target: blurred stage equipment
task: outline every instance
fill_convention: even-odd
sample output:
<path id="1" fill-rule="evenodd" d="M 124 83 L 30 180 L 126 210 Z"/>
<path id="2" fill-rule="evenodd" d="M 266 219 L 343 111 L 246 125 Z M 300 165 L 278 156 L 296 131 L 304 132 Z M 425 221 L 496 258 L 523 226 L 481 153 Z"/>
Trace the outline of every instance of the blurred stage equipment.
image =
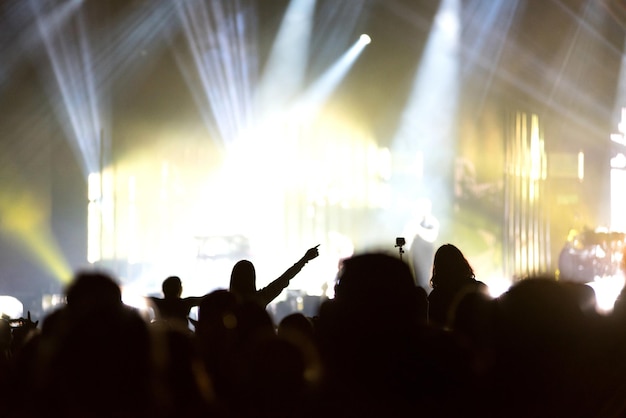
<path id="1" fill-rule="evenodd" d="M 626 233 L 597 231 L 586 229 L 580 232 L 572 230 L 569 235 L 568 239 L 559 255 L 558 264 L 560 279 L 584 283 L 589 283 L 600 277 L 612 276 L 618 274 L 622 265 Z"/>

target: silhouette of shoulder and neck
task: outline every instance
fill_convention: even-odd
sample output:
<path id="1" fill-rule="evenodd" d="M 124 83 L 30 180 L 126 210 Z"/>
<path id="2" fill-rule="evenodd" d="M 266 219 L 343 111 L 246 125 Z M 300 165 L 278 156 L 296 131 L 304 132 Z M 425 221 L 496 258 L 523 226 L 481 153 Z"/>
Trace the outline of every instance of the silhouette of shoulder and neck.
<path id="1" fill-rule="evenodd" d="M 181 279 L 177 276 L 170 276 L 163 281 L 162 286 L 163 298 L 153 297 L 148 297 L 156 309 L 155 315 L 157 320 L 161 320 L 180 323 L 187 325 L 188 318 L 190 311 L 193 307 L 198 306 L 202 300 L 204 296 L 181 298 L 182 292 L 182 284 Z"/>

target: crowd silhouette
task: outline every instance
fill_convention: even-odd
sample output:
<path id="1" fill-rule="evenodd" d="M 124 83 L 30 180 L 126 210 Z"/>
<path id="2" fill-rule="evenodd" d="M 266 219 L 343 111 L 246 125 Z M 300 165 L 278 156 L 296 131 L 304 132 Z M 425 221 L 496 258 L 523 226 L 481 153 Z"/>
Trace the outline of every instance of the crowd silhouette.
<path id="1" fill-rule="evenodd" d="M 122 301 L 120 285 L 114 276 L 102 271 L 78 271 L 65 291 L 66 303 L 37 322 L 26 318 L 0 320 L 0 417 L 252 417 L 626 417 L 626 298 L 619 297 L 611 313 L 596 311 L 595 294 L 589 286 L 549 276 L 532 277 L 517 281 L 501 297 L 491 297 L 460 249 L 449 243 L 439 247 L 432 261 L 431 290 L 416 285 L 413 269 L 395 255 L 383 253 L 359 253 L 343 261 L 336 277 L 334 297 L 323 301 L 314 317 L 294 312 L 275 323 L 266 307 L 319 252 L 316 245 L 274 282 L 257 291 L 254 264 L 244 259 L 233 266 L 230 289 L 218 289 L 200 297 L 181 298 L 182 283 L 178 276 L 167 277 L 163 283 L 164 299 L 152 298 L 156 315 L 149 319 Z M 199 307 L 193 329 L 188 326 L 189 309 Z"/>

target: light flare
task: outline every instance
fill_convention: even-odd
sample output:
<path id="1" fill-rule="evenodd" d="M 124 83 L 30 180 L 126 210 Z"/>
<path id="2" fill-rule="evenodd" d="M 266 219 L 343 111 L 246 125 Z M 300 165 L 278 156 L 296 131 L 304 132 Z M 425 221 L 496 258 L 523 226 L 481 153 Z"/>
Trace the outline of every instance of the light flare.
<path id="1" fill-rule="evenodd" d="M 296 103 L 293 108 L 298 119 L 312 119 L 326 102 L 346 76 L 361 54 L 369 43 L 366 38 L 360 37 L 352 46 L 305 91 Z"/>
<path id="2" fill-rule="evenodd" d="M 189 64 L 185 55 L 175 47 L 174 51 L 177 63 L 193 95 L 208 130 L 225 146 L 229 146 L 250 124 L 252 116 L 252 88 L 257 67 L 256 46 L 253 41 L 254 21 L 252 17 L 255 9 L 250 6 L 244 7 L 239 0 L 215 1 L 208 3 L 198 0 L 176 1 L 176 9 L 191 56 L 193 64 Z M 200 84 L 200 90 L 196 85 L 197 80 Z"/>
<path id="3" fill-rule="evenodd" d="M 11 296 L 0 295 L 0 317 L 4 318 L 13 319 L 18 319 L 23 317 L 24 311 L 23 303 L 16 298 Z"/>
<path id="4" fill-rule="evenodd" d="M 625 283 L 623 274 L 618 274 L 618 275 L 602 277 L 598 277 L 593 281 L 586 284 L 594 290 L 596 297 L 597 310 L 604 313 L 612 312 L 614 304 L 617 298 L 624 287 Z"/>
<path id="5" fill-rule="evenodd" d="M 49 272 L 56 278 L 62 282 L 67 282 L 71 276 L 72 271 L 54 237 L 49 225 L 49 208 L 38 198 L 26 188 L 19 190 L 3 190 L 0 194 L 0 216 L 2 220 L 0 231 L 13 239 L 13 243 L 31 257 L 33 261 L 41 266 L 43 270 Z"/>

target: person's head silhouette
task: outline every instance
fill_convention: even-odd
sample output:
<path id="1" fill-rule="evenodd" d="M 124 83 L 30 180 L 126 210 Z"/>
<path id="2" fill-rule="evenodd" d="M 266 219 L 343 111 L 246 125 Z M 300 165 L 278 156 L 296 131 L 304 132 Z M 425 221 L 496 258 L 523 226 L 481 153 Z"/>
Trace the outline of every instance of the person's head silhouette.
<path id="1" fill-rule="evenodd" d="M 73 311 L 79 312 L 101 309 L 116 308 L 122 306 L 122 301 L 121 290 L 119 285 L 113 277 L 103 272 L 102 271 L 79 271 L 75 276 L 72 283 L 68 287 L 66 291 L 66 296 L 67 306 Z"/>
<path id="2" fill-rule="evenodd" d="M 236 295 L 242 297 L 250 296 L 256 292 L 256 275 L 254 265 L 249 260 L 241 260 L 234 265 L 231 275 L 230 286 L 230 291 Z"/>
<path id="3" fill-rule="evenodd" d="M 180 278 L 176 276 L 170 276 L 163 281 L 162 286 L 162 290 L 165 298 L 169 299 L 172 298 L 179 298 L 182 293 L 182 284 Z"/>
<path id="4" fill-rule="evenodd" d="M 443 244 L 435 253 L 433 264 L 433 275 L 431 279 L 431 284 L 433 288 L 440 286 L 444 286 L 464 284 L 468 281 L 473 281 L 475 277 L 473 269 L 461 251 L 455 246 L 451 244 Z"/>

